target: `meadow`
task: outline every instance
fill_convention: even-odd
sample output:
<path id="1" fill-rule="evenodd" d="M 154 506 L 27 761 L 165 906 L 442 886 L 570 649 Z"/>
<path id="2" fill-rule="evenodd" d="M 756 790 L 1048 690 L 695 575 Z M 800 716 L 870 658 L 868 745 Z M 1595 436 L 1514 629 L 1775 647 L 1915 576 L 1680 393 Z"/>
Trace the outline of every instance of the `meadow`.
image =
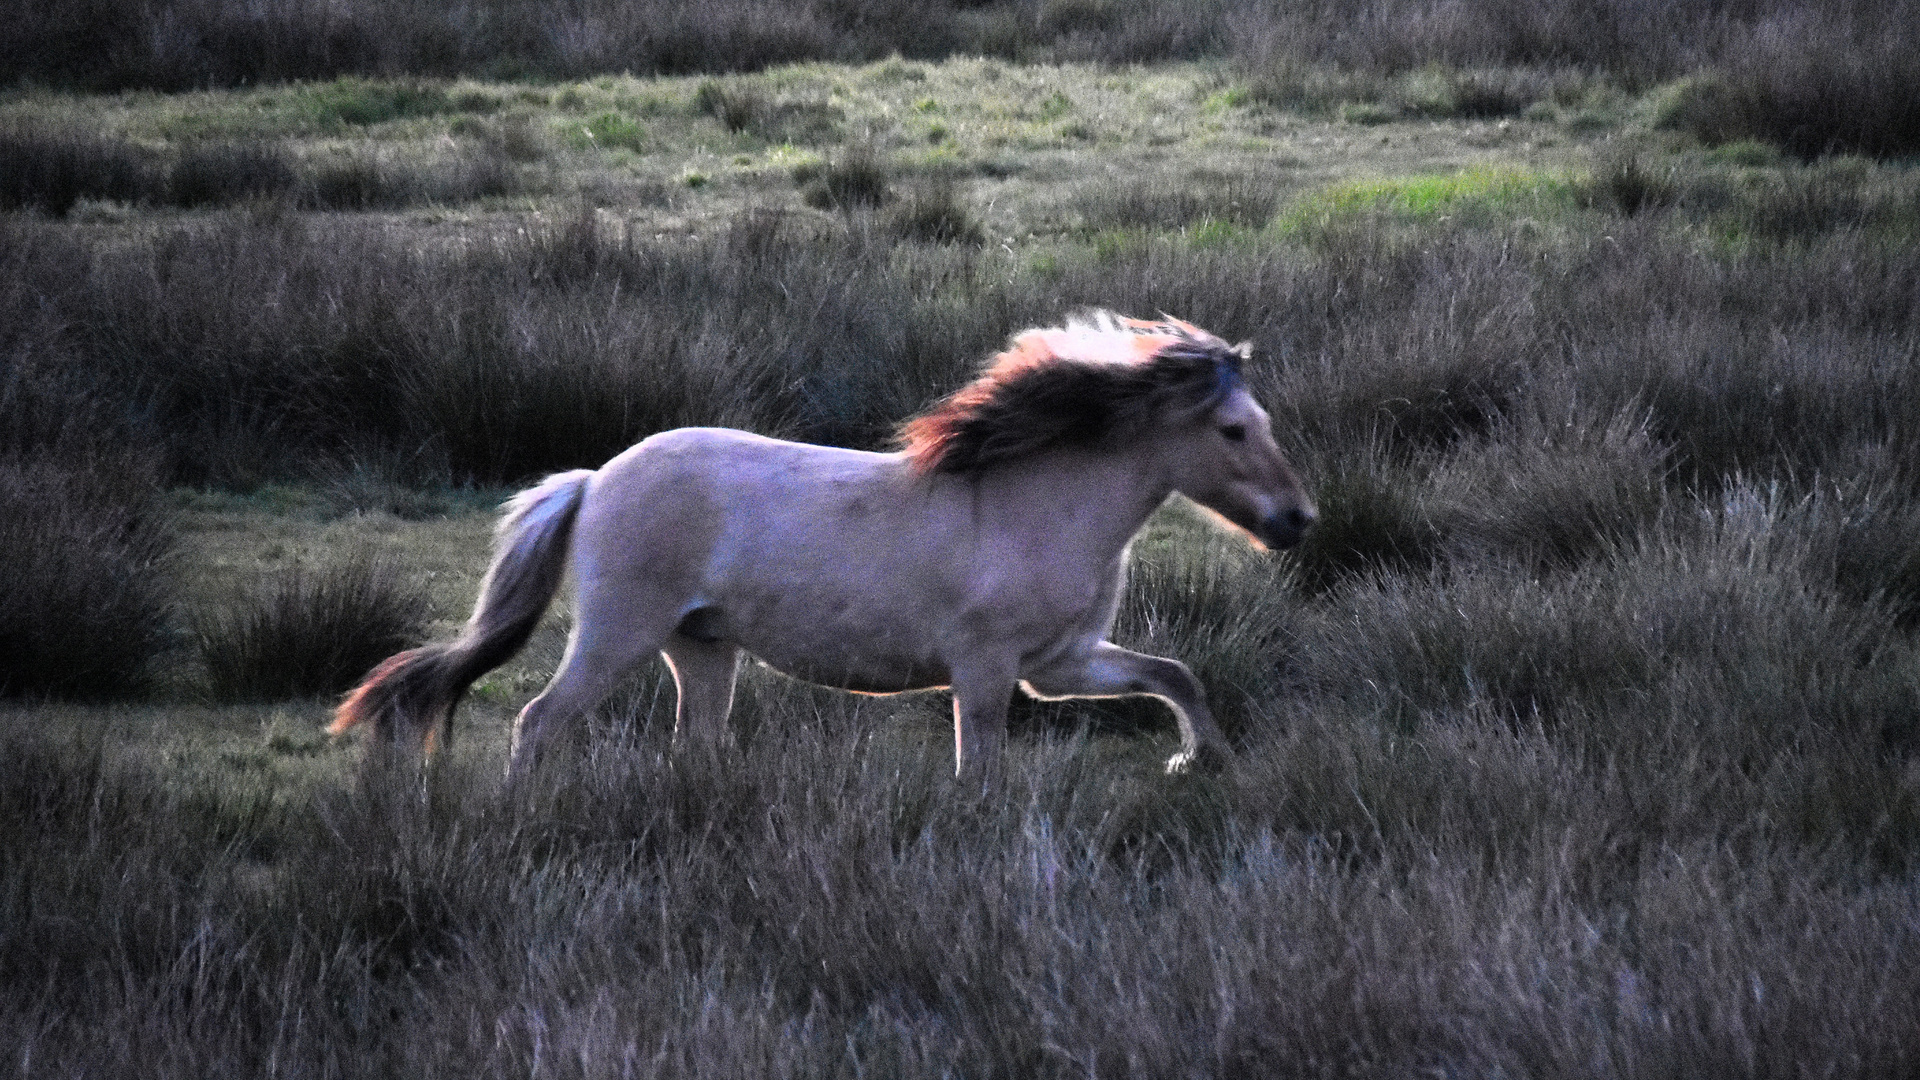
<path id="1" fill-rule="evenodd" d="M 1773 5 L 1382 5 L 1371 22 L 1334 5 L 936 4 L 909 20 L 885 4 L 479 6 L 465 24 L 424 3 L 243 9 L 204 0 L 21 18 L 1 30 L 0 147 L 0 929 L 0 1059 L 19 1076 L 1899 1076 L 1920 1073 L 1920 183 L 1909 7 Z M 564 604 L 518 658 L 480 681 L 429 771 L 372 772 L 322 730 L 336 696 L 389 651 L 457 627 L 478 589 L 497 503 L 547 471 L 593 465 L 654 430 L 708 423 L 867 449 L 964 380 L 1011 333 L 1091 306 L 1176 315 L 1254 347 L 1248 378 L 1323 512 L 1302 548 L 1261 554 L 1175 501 L 1142 534 L 1115 639 L 1192 665 L 1237 749 L 1224 776 L 1165 776 L 1173 722 L 1157 702 L 1016 703 L 1003 789 L 984 796 L 955 786 L 945 696 L 851 697 L 746 667 L 727 750 L 671 748 L 672 684 L 658 664 L 636 674 L 523 789 L 501 785 L 509 724 L 559 658 Z"/>

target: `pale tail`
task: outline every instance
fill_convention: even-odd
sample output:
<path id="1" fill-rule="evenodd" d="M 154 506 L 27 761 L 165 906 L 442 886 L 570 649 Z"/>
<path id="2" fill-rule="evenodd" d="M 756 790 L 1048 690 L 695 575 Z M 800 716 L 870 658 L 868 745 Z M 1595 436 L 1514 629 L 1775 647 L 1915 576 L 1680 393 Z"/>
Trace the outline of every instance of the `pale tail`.
<path id="1" fill-rule="evenodd" d="M 457 639 L 402 652 L 381 663 L 339 706 L 329 730 L 336 735 L 370 720 L 379 736 L 391 742 L 409 731 L 431 748 L 437 723 L 450 731 L 453 711 L 469 686 L 482 675 L 505 662 L 524 646 L 559 588 L 565 572 L 571 533 L 592 470 L 576 470 L 555 475 L 510 499 L 496 535 L 495 553 L 473 615 Z"/>

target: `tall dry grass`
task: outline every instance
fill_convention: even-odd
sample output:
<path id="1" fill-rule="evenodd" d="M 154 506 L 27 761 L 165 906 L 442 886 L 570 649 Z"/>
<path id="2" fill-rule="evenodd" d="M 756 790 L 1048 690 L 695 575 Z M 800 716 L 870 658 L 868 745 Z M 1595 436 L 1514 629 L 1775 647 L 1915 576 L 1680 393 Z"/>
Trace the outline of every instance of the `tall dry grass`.
<path id="1" fill-rule="evenodd" d="M 348 748 L 263 734 L 233 756 L 142 757 L 112 726 L 166 723 L 171 712 L 12 705 L 0 724 L 0 1048 L 22 1073 L 529 1075 L 1248 1075 L 1887 1076 L 1912 1072 L 1920 1003 L 1913 910 L 1920 840 L 1920 563 L 1916 559 L 1920 262 L 1879 190 L 1796 165 L 1772 178 L 1806 186 L 1814 209 L 1766 231 L 1752 226 L 1779 191 L 1681 173 L 1672 199 L 1570 203 L 1564 228 L 1371 216 L 1205 244 L 1171 233 L 1187 210 L 1148 208 L 1152 242 L 1076 247 L 1013 271 L 973 245 L 921 242 L 859 212 L 818 231 L 765 211 L 702 241 L 633 240 L 586 216 L 488 245 L 412 249 L 350 223 L 212 213 L 109 246 L 60 221 L 9 219 L 0 230 L 0 426 L 16 459 L 72 470 L 108 443 L 156 464 L 153 485 L 349 475 L 357 462 L 404 462 L 411 483 L 517 482 L 556 466 L 589 465 L 657 427 L 710 421 L 865 447 L 960 380 L 1010 332 L 1085 304 L 1174 313 L 1255 346 L 1248 377 L 1321 502 L 1323 525 L 1299 552 L 1262 557 L 1171 511 L 1142 538 L 1118 636 L 1193 665 L 1230 728 L 1238 761 L 1223 780 L 1164 776 L 1171 721 L 1154 703 L 1024 708 L 1003 791 L 986 800 L 951 785 L 950 719 L 940 698 L 857 699 L 745 671 L 734 748 L 710 757 L 670 748 L 671 692 L 647 670 L 520 791 L 502 789 L 495 743 L 464 739 L 432 772 L 346 783 Z M 1855 191 L 1862 213 L 1819 211 Z"/>
<path id="2" fill-rule="evenodd" d="M 640 74 L 744 71 L 800 61 L 965 55 L 1134 63 L 1206 56 L 1230 56 L 1250 75 L 1259 96 L 1292 104 L 1328 106 L 1349 98 L 1378 99 L 1384 79 L 1437 64 L 1436 83 L 1396 103 L 1412 114 L 1508 115 L 1599 72 L 1634 90 L 1690 74 L 1699 78 L 1673 112 L 1674 121 L 1712 138 L 1763 137 L 1808 156 L 1838 150 L 1900 156 L 1920 146 L 1914 74 L 1917 16 L 1911 0 L 1863 0 L 1815 5 L 1776 0 L 1652 4 L 1639 0 L 1529 2 L 1392 0 L 1359 8 L 1340 2 L 1226 4 L 1133 0 L 899 4 L 888 0 L 740 0 L 694 4 L 679 0 L 584 0 L 560 5 L 497 0 L 473 9 L 423 1 L 293 3 L 264 8 L 231 0 L 173 0 L 133 7 L 97 0 L 28 3 L 0 28 L 0 84 L 47 83 L 90 90 L 181 89 L 340 77 L 453 76 L 560 79 L 626 71 Z M 735 130 L 770 119 L 750 100 L 726 102 Z M 452 107 L 416 86 L 415 106 Z"/>

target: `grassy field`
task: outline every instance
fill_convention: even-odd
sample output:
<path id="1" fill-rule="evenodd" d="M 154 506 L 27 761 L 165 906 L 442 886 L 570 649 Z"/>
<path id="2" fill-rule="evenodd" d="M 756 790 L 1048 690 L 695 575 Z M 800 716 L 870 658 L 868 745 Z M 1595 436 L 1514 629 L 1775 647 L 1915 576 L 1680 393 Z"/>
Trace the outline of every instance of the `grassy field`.
<path id="1" fill-rule="evenodd" d="M 682 76 L 374 77 L 99 95 L 24 85 L 0 95 L 0 705 L 0 1057 L 20 1075 L 1900 1076 L 1920 1063 L 1920 184 L 1909 158 L 1843 155 L 1726 122 L 1741 68 L 1312 63 L 1249 53 L 1144 66 L 900 58 Z M 1225 777 L 1166 777 L 1172 722 L 1157 703 L 1016 704 L 1005 789 L 986 799 L 954 787 L 948 705 L 939 694 L 859 699 L 744 670 L 733 747 L 717 757 L 671 750 L 672 682 L 641 671 L 523 791 L 501 789 L 508 726 L 557 661 L 567 613 L 555 610 L 525 653 L 475 686 L 450 746 L 426 776 L 359 775 L 355 746 L 322 733 L 333 696 L 397 643 L 450 633 L 473 602 L 498 501 L 547 470 L 593 465 L 652 430 L 703 422 L 865 448 L 958 384 L 1012 332 L 1090 305 L 1175 314 L 1256 348 L 1249 378 L 1322 508 L 1322 527 L 1295 553 L 1259 555 L 1175 503 L 1142 536 L 1116 639 L 1192 665 L 1239 753 Z"/>

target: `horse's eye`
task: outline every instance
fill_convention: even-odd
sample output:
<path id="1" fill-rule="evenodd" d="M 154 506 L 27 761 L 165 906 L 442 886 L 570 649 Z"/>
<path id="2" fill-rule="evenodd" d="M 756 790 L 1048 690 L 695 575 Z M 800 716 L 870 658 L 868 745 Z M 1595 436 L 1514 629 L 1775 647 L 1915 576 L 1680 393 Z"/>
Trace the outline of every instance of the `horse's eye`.
<path id="1" fill-rule="evenodd" d="M 1246 428 L 1240 424 L 1231 424 L 1221 427 L 1220 432 L 1228 441 L 1239 442 L 1244 440 L 1246 436 Z"/>

